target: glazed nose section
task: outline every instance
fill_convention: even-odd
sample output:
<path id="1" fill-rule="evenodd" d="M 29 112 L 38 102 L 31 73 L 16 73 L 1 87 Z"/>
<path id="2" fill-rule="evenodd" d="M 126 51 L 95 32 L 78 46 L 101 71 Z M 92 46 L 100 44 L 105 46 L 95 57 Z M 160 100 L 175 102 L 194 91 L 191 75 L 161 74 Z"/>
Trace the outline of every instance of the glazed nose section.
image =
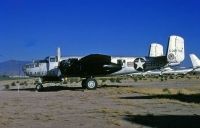
<path id="1" fill-rule="evenodd" d="M 27 67 L 28 66 L 24 65 L 22 67 L 23 72 L 27 75 L 28 74 L 27 71 Z"/>

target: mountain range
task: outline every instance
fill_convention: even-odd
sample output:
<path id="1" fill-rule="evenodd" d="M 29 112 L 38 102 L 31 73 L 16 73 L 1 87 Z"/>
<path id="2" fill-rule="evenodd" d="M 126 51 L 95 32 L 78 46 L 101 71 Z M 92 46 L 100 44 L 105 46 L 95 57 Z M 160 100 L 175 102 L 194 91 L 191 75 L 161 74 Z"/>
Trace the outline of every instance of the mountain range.
<path id="1" fill-rule="evenodd" d="M 24 76 L 24 74 L 23 69 L 22 69 L 25 64 L 30 63 L 30 61 L 26 61 L 12 60 L 7 60 L 9 61 L 0 62 L 0 75 L 13 76 Z"/>

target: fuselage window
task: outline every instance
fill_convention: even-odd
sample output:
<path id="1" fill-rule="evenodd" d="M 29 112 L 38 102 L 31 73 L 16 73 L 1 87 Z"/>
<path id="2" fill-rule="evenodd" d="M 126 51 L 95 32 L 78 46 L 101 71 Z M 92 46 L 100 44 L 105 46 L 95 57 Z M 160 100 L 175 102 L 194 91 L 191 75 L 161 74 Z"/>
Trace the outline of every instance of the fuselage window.
<path id="1" fill-rule="evenodd" d="M 127 62 L 127 66 L 129 67 L 133 67 L 134 65 L 134 63 L 132 62 Z"/>
<path id="2" fill-rule="evenodd" d="M 37 63 L 36 62 L 35 67 L 39 67 L 39 63 Z"/>
<path id="3" fill-rule="evenodd" d="M 32 64 L 31 63 L 30 68 L 34 68 L 34 64 Z"/>
<path id="4" fill-rule="evenodd" d="M 123 64 L 122 60 L 118 59 L 120 60 L 117 60 L 117 64 L 121 66 L 123 65 Z"/>

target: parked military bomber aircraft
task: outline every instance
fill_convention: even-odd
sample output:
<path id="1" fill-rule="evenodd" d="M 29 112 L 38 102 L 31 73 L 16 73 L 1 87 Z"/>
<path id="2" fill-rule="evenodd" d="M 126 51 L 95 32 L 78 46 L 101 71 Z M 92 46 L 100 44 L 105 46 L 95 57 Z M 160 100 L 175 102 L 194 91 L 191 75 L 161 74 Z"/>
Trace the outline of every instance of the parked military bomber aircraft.
<path id="1" fill-rule="evenodd" d="M 38 60 L 24 66 L 24 71 L 27 76 L 34 77 L 38 77 L 42 78 L 42 81 L 56 79 L 60 80 L 67 77 L 82 77 L 82 87 L 91 90 L 96 89 L 97 85 L 97 80 L 96 82 L 95 77 L 109 76 L 118 75 L 122 75 L 129 74 L 137 72 L 144 72 L 148 71 L 162 68 L 169 65 L 179 64 L 183 61 L 185 57 L 184 50 L 184 38 L 177 36 L 170 36 L 168 44 L 167 54 L 164 56 L 161 50 L 156 50 L 156 48 L 161 49 L 162 47 L 158 45 L 154 45 L 150 51 L 150 56 L 144 57 L 113 57 L 108 55 L 98 54 L 91 54 L 84 57 L 61 57 L 61 53 L 59 47 L 57 52 L 57 56 L 50 56 L 43 60 Z M 40 83 L 36 85 L 36 90 L 41 91 L 43 86 L 41 81 Z"/>
<path id="2" fill-rule="evenodd" d="M 190 54 L 190 58 L 192 63 L 193 71 L 194 74 L 200 74 L 200 59 L 194 54 Z"/>

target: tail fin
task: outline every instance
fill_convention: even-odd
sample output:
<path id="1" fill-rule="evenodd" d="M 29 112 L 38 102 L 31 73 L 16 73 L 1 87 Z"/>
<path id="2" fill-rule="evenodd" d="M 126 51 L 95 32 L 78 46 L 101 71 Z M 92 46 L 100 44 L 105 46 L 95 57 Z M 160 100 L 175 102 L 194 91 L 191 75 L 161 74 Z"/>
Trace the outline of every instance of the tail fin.
<path id="1" fill-rule="evenodd" d="M 58 62 L 60 62 L 61 58 L 61 51 L 59 46 L 57 49 L 57 54 Z"/>
<path id="2" fill-rule="evenodd" d="M 200 67 L 200 61 L 198 57 L 194 54 L 190 54 L 190 58 L 194 69 L 195 68 Z"/>
<path id="3" fill-rule="evenodd" d="M 170 36 L 168 45 L 167 56 L 167 61 L 170 63 L 180 63 L 185 59 L 184 44 L 184 40 L 183 38 L 179 36 L 173 36 L 175 35 L 171 36 Z"/>
<path id="4" fill-rule="evenodd" d="M 150 46 L 149 53 L 149 57 L 156 57 L 163 56 L 163 46 L 160 44 L 156 43 L 152 43 Z"/>

